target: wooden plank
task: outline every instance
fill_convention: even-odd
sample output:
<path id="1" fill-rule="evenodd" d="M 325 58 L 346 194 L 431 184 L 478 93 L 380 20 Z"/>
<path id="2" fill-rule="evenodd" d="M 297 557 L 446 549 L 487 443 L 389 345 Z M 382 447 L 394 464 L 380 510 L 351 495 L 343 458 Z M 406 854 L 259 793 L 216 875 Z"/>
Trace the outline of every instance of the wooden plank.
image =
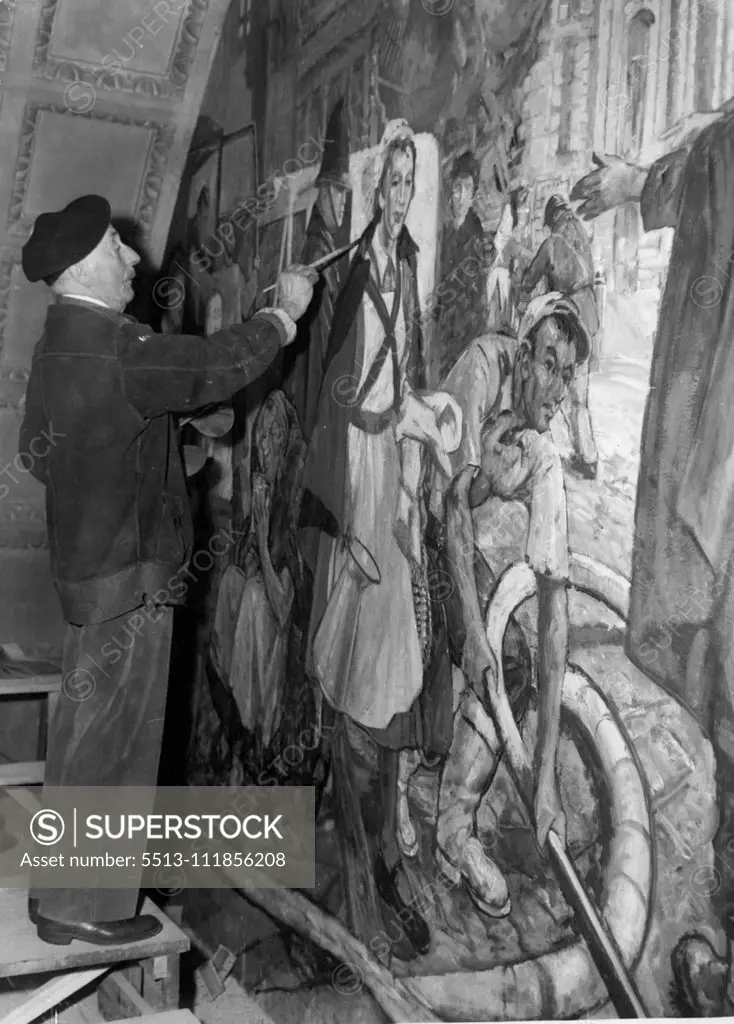
<path id="1" fill-rule="evenodd" d="M 88 987 L 88 993 L 82 991 L 75 993 L 54 1008 L 58 1013 L 58 1024 L 105 1024 L 105 1020 L 96 1009 L 96 994 L 94 990 L 94 981 Z M 35 991 L 32 985 L 23 990 L 15 989 L 0 996 L 0 1021 L 4 1022 L 11 1012 L 24 1005 Z M 53 1017 L 48 1016 L 49 1024 L 54 1024 Z"/>
<path id="2" fill-rule="evenodd" d="M 143 976 L 142 994 L 152 1005 L 156 1011 L 172 1010 L 180 1006 L 180 958 L 176 956 L 151 958 L 142 962 Z"/>
<path id="3" fill-rule="evenodd" d="M 121 972 L 115 972 L 104 979 L 100 987 L 100 996 L 104 989 L 115 990 L 118 997 L 122 997 L 122 1013 L 129 1007 L 131 1011 L 129 1015 L 138 1019 L 154 1015 L 154 1008 L 140 994 L 128 978 Z"/>
<path id="4" fill-rule="evenodd" d="M 37 796 L 30 790 L 19 787 L 6 789 L 6 795 L 26 811 L 32 817 L 42 806 Z"/>
<path id="5" fill-rule="evenodd" d="M 173 1010 L 150 1015 L 141 1016 L 136 1018 L 136 1024 L 199 1024 L 198 1019 L 188 1010 Z"/>
<path id="6" fill-rule="evenodd" d="M 237 1024 L 276 1024 L 275 1020 L 247 993 L 241 985 L 233 980 L 229 980 L 221 996 L 214 1001 L 200 976 L 197 976 L 194 1000 L 194 1006 L 201 1006 L 201 1015 L 209 1020 L 211 1024 L 221 1024 L 226 1021 L 237 1022 Z"/>
<path id="7" fill-rule="evenodd" d="M 14 787 L 40 784 L 44 782 L 45 766 L 45 761 L 36 761 L 34 762 L 20 762 L 0 765 L 0 787 Z"/>
<path id="8" fill-rule="evenodd" d="M 163 924 L 162 931 L 156 936 L 142 941 L 109 947 L 101 947 L 75 940 L 68 946 L 56 946 L 45 943 L 38 938 L 35 927 L 28 919 L 26 889 L 0 889 L 0 977 L 11 977 L 30 974 L 61 971 L 178 954 L 190 950 L 190 941 L 187 935 L 147 898 L 144 903 L 142 913 L 155 915 Z"/>
<path id="9" fill-rule="evenodd" d="M 51 980 L 34 991 L 31 996 L 4 1018 L 3 1024 L 29 1024 L 47 1013 L 60 1003 L 92 982 L 109 970 L 108 965 L 90 969 L 70 972 Z"/>
<path id="10" fill-rule="evenodd" d="M 8 697 L 14 695 L 39 695 L 61 691 L 61 674 L 55 674 L 46 676 L 0 678 L 0 697 Z"/>

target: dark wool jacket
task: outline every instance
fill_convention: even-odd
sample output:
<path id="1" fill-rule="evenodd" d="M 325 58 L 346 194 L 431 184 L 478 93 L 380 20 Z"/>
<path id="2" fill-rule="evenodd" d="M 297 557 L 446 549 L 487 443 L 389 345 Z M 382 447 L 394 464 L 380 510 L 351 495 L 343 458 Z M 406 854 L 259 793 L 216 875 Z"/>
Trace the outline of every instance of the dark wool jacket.
<path id="1" fill-rule="evenodd" d="M 161 334 L 123 314 L 81 300 L 62 298 L 49 308 L 44 332 L 34 351 L 19 449 L 23 462 L 46 487 L 46 511 L 53 576 L 67 621 L 82 625 L 108 620 L 144 604 L 153 594 L 160 603 L 178 603 L 186 589 L 178 575 L 192 555 L 193 532 L 174 416 L 225 400 L 261 375 L 279 352 L 286 333 L 275 316 L 261 312 L 245 324 L 229 327 L 205 339 L 194 336 Z"/>

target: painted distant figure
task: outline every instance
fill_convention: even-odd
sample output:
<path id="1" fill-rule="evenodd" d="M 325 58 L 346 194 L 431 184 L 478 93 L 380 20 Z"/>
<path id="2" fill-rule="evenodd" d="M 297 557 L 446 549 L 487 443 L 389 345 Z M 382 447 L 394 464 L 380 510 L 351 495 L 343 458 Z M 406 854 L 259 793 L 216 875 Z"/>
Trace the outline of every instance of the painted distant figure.
<path id="1" fill-rule="evenodd" d="M 286 355 L 287 362 L 284 374 L 284 390 L 294 405 L 306 437 L 310 437 L 315 424 L 319 395 L 336 300 L 342 286 L 348 264 L 347 258 L 332 263 L 321 272 L 310 308 L 299 326 L 299 333 L 292 352 Z M 316 184 L 319 191 L 308 226 L 301 262 L 307 266 L 348 243 L 349 223 L 345 221 L 349 195 L 349 135 L 348 112 L 341 98 L 334 108 L 328 123 L 322 161 Z"/>
<path id="2" fill-rule="evenodd" d="M 594 287 L 595 271 L 591 244 L 586 230 L 565 199 L 558 195 L 552 195 L 546 204 L 544 226 L 550 229 L 550 234 L 541 245 L 531 265 L 524 274 L 522 288 L 527 298 L 544 277 L 547 290 L 560 292 L 572 300 L 578 308 L 589 336 L 593 339 L 600 328 Z M 574 378 L 562 410 L 568 426 L 574 450 L 572 466 L 579 474 L 588 479 L 594 479 L 597 473 L 598 457 L 588 406 L 589 364 L 588 358 Z"/>
<path id="3" fill-rule="evenodd" d="M 439 380 L 443 380 L 450 368 L 472 340 L 486 331 L 487 319 L 487 250 L 482 223 L 472 207 L 479 183 L 479 165 L 472 153 L 467 150 L 456 159 L 451 170 L 450 219 L 444 229 L 441 247 L 437 342 L 440 354 Z"/>

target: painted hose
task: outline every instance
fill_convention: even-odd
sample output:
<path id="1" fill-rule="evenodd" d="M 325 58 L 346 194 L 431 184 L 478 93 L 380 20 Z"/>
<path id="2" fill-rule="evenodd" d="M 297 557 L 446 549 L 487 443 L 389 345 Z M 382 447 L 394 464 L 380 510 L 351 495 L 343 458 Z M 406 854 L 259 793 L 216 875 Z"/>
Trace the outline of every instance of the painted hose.
<path id="1" fill-rule="evenodd" d="M 599 909 L 626 967 L 631 971 L 639 960 L 647 934 L 651 911 L 654 875 L 652 831 L 647 793 L 634 752 L 621 724 L 599 689 L 578 669 L 569 668 L 564 679 L 562 704 L 596 752 L 611 807 L 612 832 L 609 841 L 605 886 Z M 560 949 L 527 960 L 482 971 L 413 977 L 405 984 L 447 1021 L 529 1020 L 579 1017 L 608 1001 L 607 991 L 583 939 L 579 939 Z M 487 618 L 487 638 L 494 650 L 499 652 L 509 618 L 520 605 L 536 593 L 535 575 L 525 563 L 518 563 L 504 573 L 493 596 Z M 604 604 L 623 618 L 627 616 L 629 584 L 621 575 L 587 557 L 573 553 L 570 560 L 570 583 Z"/>

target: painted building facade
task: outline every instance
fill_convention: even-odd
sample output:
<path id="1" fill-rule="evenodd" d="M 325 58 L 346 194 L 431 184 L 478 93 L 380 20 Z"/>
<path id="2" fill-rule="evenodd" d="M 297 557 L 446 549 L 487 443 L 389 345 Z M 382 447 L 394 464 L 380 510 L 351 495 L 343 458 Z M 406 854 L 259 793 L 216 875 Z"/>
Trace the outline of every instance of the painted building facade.
<path id="1" fill-rule="evenodd" d="M 525 144 L 521 177 L 532 184 L 534 243 L 540 240 L 544 202 L 553 191 L 567 194 L 575 181 L 592 167 L 592 153 L 611 153 L 642 164 L 652 162 L 664 149 L 666 137 L 686 116 L 696 111 L 716 109 L 734 94 L 734 0 L 554 0 L 542 32 L 542 55 L 526 80 L 523 114 Z M 595 257 L 604 267 L 609 288 L 622 293 L 661 286 L 672 240 L 670 231 L 643 233 L 638 206 L 632 205 L 598 219 L 593 227 Z"/>

